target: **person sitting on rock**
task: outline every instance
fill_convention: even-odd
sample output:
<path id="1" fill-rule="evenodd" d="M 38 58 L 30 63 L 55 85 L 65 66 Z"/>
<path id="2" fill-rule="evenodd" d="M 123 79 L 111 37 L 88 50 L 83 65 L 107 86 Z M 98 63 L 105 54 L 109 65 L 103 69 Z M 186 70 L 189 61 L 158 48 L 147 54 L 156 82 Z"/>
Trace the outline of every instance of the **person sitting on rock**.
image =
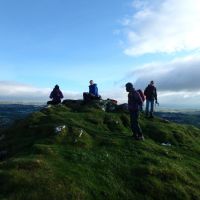
<path id="1" fill-rule="evenodd" d="M 61 103 L 61 99 L 64 97 L 61 91 L 62 90 L 60 90 L 58 85 L 56 85 L 50 95 L 50 97 L 52 100 L 53 101 L 48 101 L 47 104 L 50 105 L 56 105 L 60 103 Z"/>
<path id="2" fill-rule="evenodd" d="M 83 95 L 84 102 L 89 102 L 93 100 L 100 100 L 101 98 L 101 97 L 98 93 L 98 89 L 97 84 L 95 84 L 93 80 L 90 80 L 89 84 L 90 82 L 89 89 L 89 94 L 88 92 L 84 92 Z"/>

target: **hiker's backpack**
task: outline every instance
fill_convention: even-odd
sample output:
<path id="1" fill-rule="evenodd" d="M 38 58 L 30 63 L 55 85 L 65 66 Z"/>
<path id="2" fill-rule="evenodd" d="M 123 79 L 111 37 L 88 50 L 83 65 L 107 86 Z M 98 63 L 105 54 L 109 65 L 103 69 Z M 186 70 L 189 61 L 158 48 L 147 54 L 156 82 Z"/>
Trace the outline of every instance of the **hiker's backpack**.
<path id="1" fill-rule="evenodd" d="M 144 94 L 142 90 L 140 89 L 136 91 L 139 93 L 139 94 L 143 102 L 146 100 L 144 99 L 146 99 Z"/>
<path id="2" fill-rule="evenodd" d="M 115 111 L 117 107 L 117 101 L 113 99 L 107 99 L 106 102 L 107 102 L 106 105 L 106 111 L 109 112 Z"/>
<path id="3" fill-rule="evenodd" d="M 107 100 L 111 102 L 113 104 L 117 105 L 118 101 L 117 103 L 117 100 L 111 99 L 108 98 Z"/>

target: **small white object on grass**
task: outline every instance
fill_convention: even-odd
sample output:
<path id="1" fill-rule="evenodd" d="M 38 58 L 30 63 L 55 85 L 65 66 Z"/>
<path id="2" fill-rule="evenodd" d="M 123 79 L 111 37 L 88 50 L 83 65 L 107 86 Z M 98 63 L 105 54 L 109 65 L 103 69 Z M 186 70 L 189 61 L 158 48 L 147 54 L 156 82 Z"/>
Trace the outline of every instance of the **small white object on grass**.
<path id="1" fill-rule="evenodd" d="M 80 131 L 79 138 L 82 136 L 83 132 L 82 128 Z"/>
<path id="2" fill-rule="evenodd" d="M 163 143 L 160 145 L 165 146 L 173 146 L 169 143 Z"/>
<path id="3" fill-rule="evenodd" d="M 64 125 L 60 125 L 62 126 L 57 126 L 55 129 L 55 133 L 57 133 L 58 134 L 62 132 L 62 130 L 63 130 L 67 127 Z"/>

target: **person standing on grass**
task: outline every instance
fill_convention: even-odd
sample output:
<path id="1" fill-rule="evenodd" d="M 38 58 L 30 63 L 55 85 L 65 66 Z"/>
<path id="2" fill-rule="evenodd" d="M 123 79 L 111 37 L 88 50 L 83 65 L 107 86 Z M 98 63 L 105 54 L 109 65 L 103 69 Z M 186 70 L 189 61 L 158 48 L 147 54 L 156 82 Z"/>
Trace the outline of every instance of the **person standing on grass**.
<path id="1" fill-rule="evenodd" d="M 126 90 L 129 94 L 128 95 L 128 108 L 130 113 L 131 127 L 133 133 L 133 137 L 137 140 L 144 140 L 144 137 L 138 121 L 139 117 L 139 109 L 140 107 L 143 103 L 142 98 L 141 98 L 139 93 L 135 90 L 132 83 L 127 83 L 126 86 Z"/>
<path id="2" fill-rule="evenodd" d="M 144 94 L 146 97 L 146 117 L 147 117 L 153 118 L 154 116 L 153 117 L 154 109 L 154 105 L 155 103 L 158 104 L 157 97 L 157 90 L 155 86 L 154 85 L 154 81 L 151 81 L 149 85 L 146 88 L 144 92 Z"/>

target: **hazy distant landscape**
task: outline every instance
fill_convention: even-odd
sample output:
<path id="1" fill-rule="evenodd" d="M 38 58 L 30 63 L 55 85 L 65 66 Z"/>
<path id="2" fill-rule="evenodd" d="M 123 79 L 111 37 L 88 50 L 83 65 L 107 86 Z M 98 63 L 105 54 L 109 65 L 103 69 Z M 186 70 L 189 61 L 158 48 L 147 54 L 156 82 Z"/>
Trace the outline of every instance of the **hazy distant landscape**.
<path id="1" fill-rule="evenodd" d="M 32 113 L 40 110 L 45 105 L 35 105 L 17 104 L 0 104 L 0 127 L 5 127 L 13 123 L 14 121 L 19 120 L 24 118 L 28 115 Z M 193 125 L 199 127 L 200 127 L 200 111 L 198 110 L 172 110 L 166 109 L 164 110 L 160 109 L 159 111 L 155 113 L 155 115 L 164 119 L 181 124 L 186 124 Z"/>
<path id="2" fill-rule="evenodd" d="M 169 111 L 157 112 L 156 115 L 167 120 L 178 123 L 183 124 L 188 124 L 193 125 L 199 127 L 200 127 L 200 111 L 182 111 L 180 110 L 175 112 L 173 111 Z"/>
<path id="3" fill-rule="evenodd" d="M 31 113 L 35 112 L 41 109 L 43 107 L 39 105 L 31 105 L 13 104 L 0 104 L 0 127 L 3 128 L 8 126 L 14 122 L 14 121 L 19 120 L 25 117 Z"/>

